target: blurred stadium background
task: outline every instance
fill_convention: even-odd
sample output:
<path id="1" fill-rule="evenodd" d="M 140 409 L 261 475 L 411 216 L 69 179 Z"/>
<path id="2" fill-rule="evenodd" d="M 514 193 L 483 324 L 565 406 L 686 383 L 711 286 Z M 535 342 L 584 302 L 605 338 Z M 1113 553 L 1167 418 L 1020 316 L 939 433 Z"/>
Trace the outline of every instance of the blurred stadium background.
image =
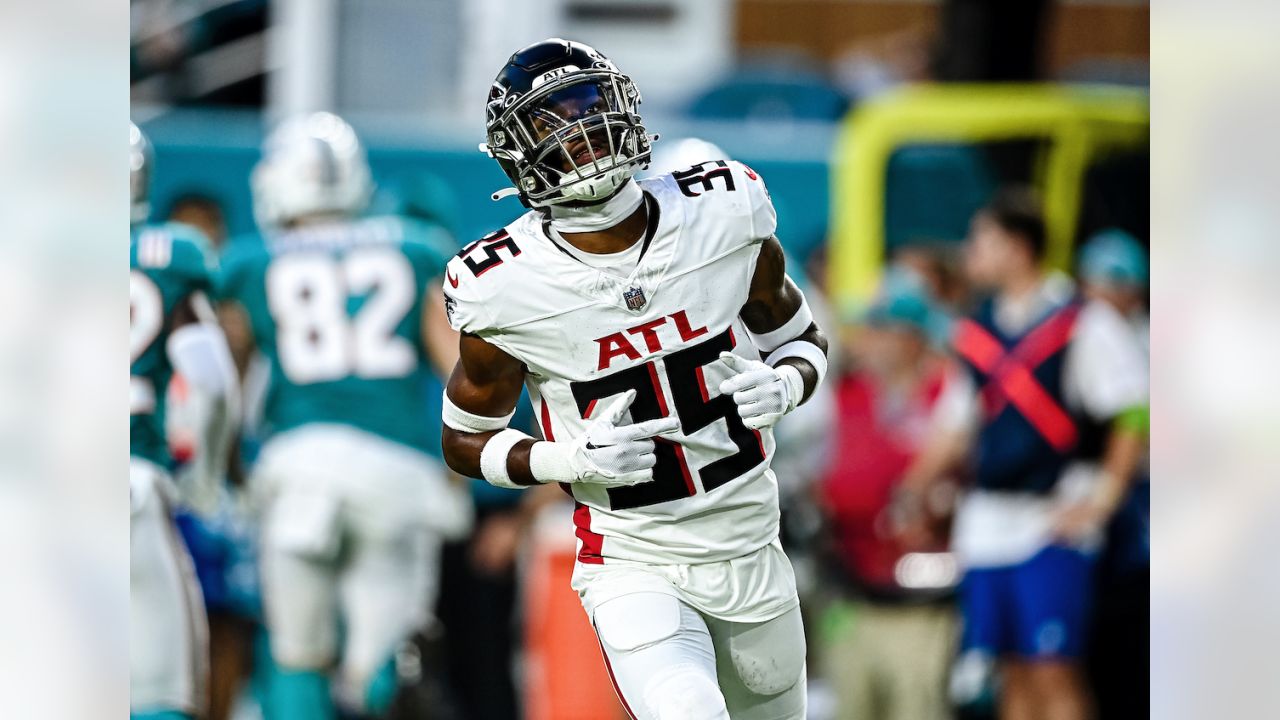
<path id="1" fill-rule="evenodd" d="M 1143 274 L 1149 239 L 1148 4 L 1131 0 L 404 0 L 131 0 L 131 113 L 156 147 L 152 213 L 201 226 L 219 247 L 255 230 L 248 179 L 261 140 L 274 121 L 301 112 L 330 109 L 352 122 L 366 144 L 379 189 L 371 212 L 405 212 L 436 223 L 465 245 L 522 212 L 516 200 L 490 201 L 507 179 L 475 146 L 483 139 L 481 104 L 493 76 L 512 50 L 554 35 L 590 43 L 611 57 L 641 88 L 647 127 L 662 134 L 659 151 L 689 138 L 705 139 L 759 171 L 769 181 L 787 254 L 828 302 L 844 376 L 875 383 L 873 367 L 889 353 L 873 319 L 885 315 L 937 341 L 949 317 L 971 307 L 960 259 L 971 216 L 1004 184 L 1030 184 L 1044 199 L 1051 265 L 1075 273 L 1081 248 L 1094 236 L 1119 229 L 1138 247 Z M 536 502 L 475 482 L 478 521 L 472 538 L 447 549 L 441 603 L 453 695 L 463 718 L 602 719 L 622 717 L 568 576 L 574 559 L 569 510 L 556 502 Z M 995 692 L 987 666 L 971 661 L 957 641 L 953 592 L 960 575 L 945 551 L 946 517 L 940 517 L 937 552 L 917 553 L 886 582 L 868 582 L 835 533 L 833 487 L 858 480 L 843 441 L 858 435 L 860 420 L 837 399 L 827 450 L 789 459 L 783 541 L 796 564 L 809 625 L 811 718 L 844 718 L 841 657 L 876 657 L 905 636 L 856 632 L 879 614 L 926 608 L 938 628 L 903 662 L 885 661 L 886 687 L 939 666 L 946 712 L 961 717 L 993 717 Z M 214 629 L 215 719 L 261 717 L 255 697 L 271 678 L 254 578 L 252 518 L 230 502 L 218 518 L 185 518 L 188 539 L 198 560 Z M 1141 482 L 1127 510 L 1116 517 L 1099 584 L 1089 672 L 1102 719 L 1148 715 L 1148 526 Z M 921 280 L 924 314 L 891 301 L 895 279 L 910 273 Z M 942 358 L 942 343 L 931 341 L 921 352 Z M 852 502 L 877 506 L 876 489 Z"/>

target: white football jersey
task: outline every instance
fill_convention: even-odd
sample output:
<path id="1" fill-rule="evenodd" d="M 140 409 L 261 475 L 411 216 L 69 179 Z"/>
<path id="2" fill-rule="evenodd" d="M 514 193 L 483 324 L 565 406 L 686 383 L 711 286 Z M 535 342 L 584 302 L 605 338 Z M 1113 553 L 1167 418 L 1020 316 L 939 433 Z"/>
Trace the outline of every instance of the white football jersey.
<path id="1" fill-rule="evenodd" d="M 733 374 L 717 356 L 728 349 L 751 360 L 761 358 L 738 315 L 747 298 L 763 239 L 775 233 L 776 215 L 762 179 L 739 162 L 711 161 L 680 172 L 640 181 L 651 218 L 639 261 L 629 277 L 616 276 L 582 263 L 552 237 L 543 214 L 531 211 L 499 231 L 467 246 L 447 266 L 445 293 L 450 323 L 459 331 L 477 335 L 526 364 L 526 382 L 545 438 L 562 442 L 581 435 L 597 410 L 628 389 L 638 393 L 625 422 L 639 422 L 675 414 L 681 420 L 678 435 L 658 439 L 653 481 L 631 487 L 609 488 L 587 484 L 565 486 L 576 501 L 575 521 L 580 562 L 601 563 L 608 559 L 656 563 L 697 563 L 734 559 L 767 545 L 778 536 L 778 485 L 768 463 L 775 447 L 771 430 L 754 431 L 743 425 L 731 396 L 721 396 L 718 385 Z"/>

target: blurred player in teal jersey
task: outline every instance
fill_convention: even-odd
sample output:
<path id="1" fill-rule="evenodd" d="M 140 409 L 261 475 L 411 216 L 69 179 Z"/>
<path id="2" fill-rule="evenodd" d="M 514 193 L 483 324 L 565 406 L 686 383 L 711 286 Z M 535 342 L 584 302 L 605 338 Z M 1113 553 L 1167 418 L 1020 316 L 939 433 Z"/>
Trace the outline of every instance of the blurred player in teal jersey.
<path id="1" fill-rule="evenodd" d="M 262 566 L 264 603 L 274 659 L 285 671 L 268 701 L 268 717 L 321 719 L 335 716 L 326 670 L 338 663 L 337 697 L 348 710 L 372 714 L 383 713 L 395 696 L 394 656 L 406 639 L 432 625 L 441 538 L 467 531 L 472 511 L 465 488 L 450 483 L 445 467 L 427 451 L 438 439 L 438 418 L 427 413 L 432 365 L 452 367 L 458 343 L 444 316 L 438 278 L 455 249 L 446 234 L 398 217 L 358 218 L 368 204 L 373 184 L 364 151 L 352 127 L 333 114 L 319 113 L 286 121 L 269 136 L 252 177 L 255 211 L 263 235 L 259 241 L 235 241 L 224 257 L 219 290 L 222 299 L 244 309 L 254 345 L 270 362 L 270 379 L 262 415 L 267 437 L 250 482 L 263 507 Z"/>
<path id="2" fill-rule="evenodd" d="M 169 474 L 170 458 L 164 429 L 165 391 L 176 370 L 190 385 L 198 441 L 191 476 L 182 488 L 187 502 L 210 498 L 222 478 L 237 413 L 238 386 L 230 355 L 207 298 L 214 270 L 203 239 L 194 229 L 177 224 L 145 225 L 151 148 L 138 128 L 131 125 L 130 374 L 131 636 L 131 719 L 191 718 L 203 712 L 207 665 L 205 614 L 188 555 L 173 524 L 172 508 L 179 491 Z"/>

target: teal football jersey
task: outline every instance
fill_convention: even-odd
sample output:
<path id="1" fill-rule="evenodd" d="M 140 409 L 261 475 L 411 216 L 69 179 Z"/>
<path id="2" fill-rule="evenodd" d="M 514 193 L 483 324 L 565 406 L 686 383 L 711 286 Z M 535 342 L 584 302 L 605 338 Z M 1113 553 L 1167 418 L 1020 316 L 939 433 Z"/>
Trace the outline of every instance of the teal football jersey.
<path id="1" fill-rule="evenodd" d="M 167 467 L 170 460 L 164 427 L 165 409 L 165 393 L 173 373 L 166 351 L 172 314 L 178 304 L 193 293 L 209 291 L 216 271 L 215 262 L 204 237 L 195 228 L 171 223 L 162 225 L 142 225 L 131 228 L 130 267 L 130 350 L 131 356 L 130 399 L 130 454 Z"/>
<path id="2" fill-rule="evenodd" d="M 438 453 L 439 435 L 438 385 L 425 355 L 421 331 L 424 293 L 430 281 L 440 275 L 456 248 L 447 232 L 408 219 L 388 216 L 305 227 L 233 242 L 223 259 L 217 291 L 221 300 L 238 302 L 247 312 L 255 343 L 270 362 L 271 374 L 263 411 L 264 431 L 268 435 L 312 423 L 340 423 L 428 452 Z"/>

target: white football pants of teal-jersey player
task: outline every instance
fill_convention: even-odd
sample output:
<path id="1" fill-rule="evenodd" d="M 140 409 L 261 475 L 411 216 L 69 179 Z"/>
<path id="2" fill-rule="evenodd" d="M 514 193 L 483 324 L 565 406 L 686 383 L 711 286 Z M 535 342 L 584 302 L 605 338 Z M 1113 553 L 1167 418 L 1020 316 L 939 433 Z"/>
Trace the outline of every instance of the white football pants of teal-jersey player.
<path id="1" fill-rule="evenodd" d="M 176 224 L 146 225 L 149 209 L 147 198 L 151 160 L 149 143 L 138 128 L 132 125 L 130 143 L 131 170 L 130 321 L 130 549 L 131 553 L 130 714 L 134 720 L 168 720 L 197 717 L 204 712 L 207 670 L 207 628 L 203 605 L 190 557 L 172 520 L 174 502 L 213 498 L 223 477 L 238 410 L 238 383 L 226 340 L 217 324 L 207 295 L 215 269 L 204 238 L 192 228 Z M 191 472 L 180 488 L 169 475 L 170 457 L 164 429 L 165 391 L 175 371 L 189 383 L 197 443 Z"/>
<path id="2" fill-rule="evenodd" d="M 363 217 L 373 186 L 364 150 L 351 125 L 327 112 L 289 119 L 270 134 L 251 179 L 259 236 L 233 241 L 224 259 L 218 290 L 224 304 L 242 310 L 254 346 L 269 361 L 270 379 L 262 414 L 266 440 L 249 480 L 261 512 L 261 564 L 264 604 L 273 658 L 283 671 L 267 702 L 274 718 L 334 718 L 337 703 L 355 712 L 376 714 L 391 704 L 397 689 L 393 662 L 398 649 L 416 633 L 433 627 L 440 541 L 469 529 L 472 506 L 463 486 L 452 483 L 443 464 L 428 452 L 435 443 L 426 390 L 434 362 L 451 364 L 457 341 L 444 318 L 438 279 L 454 250 L 447 235 L 396 217 Z M 331 688 L 329 672 L 336 665 L 336 686 Z"/>

